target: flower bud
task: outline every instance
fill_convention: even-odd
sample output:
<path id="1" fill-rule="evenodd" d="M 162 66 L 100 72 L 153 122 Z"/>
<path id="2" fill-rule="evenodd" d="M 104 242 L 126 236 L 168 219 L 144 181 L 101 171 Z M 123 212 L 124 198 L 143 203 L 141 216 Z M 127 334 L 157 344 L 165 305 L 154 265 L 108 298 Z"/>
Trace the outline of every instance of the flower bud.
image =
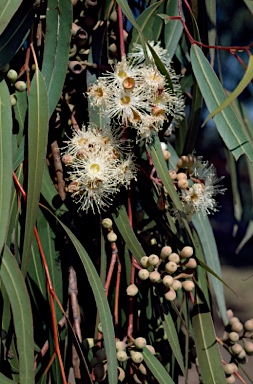
<path id="1" fill-rule="evenodd" d="M 162 281 L 165 286 L 165 287 L 169 287 L 172 286 L 174 280 L 172 276 L 171 275 L 167 275 L 163 277 Z"/>
<path id="2" fill-rule="evenodd" d="M 171 261 L 170 260 L 167 264 L 166 262 L 165 268 L 166 272 L 170 274 L 174 273 L 177 269 L 178 267 L 176 263 Z"/>
<path id="3" fill-rule="evenodd" d="M 189 184 L 187 179 L 179 179 L 177 184 L 178 186 L 178 188 L 183 189 L 187 189 L 189 186 Z"/>
<path id="4" fill-rule="evenodd" d="M 149 265 L 156 266 L 159 264 L 159 260 L 160 261 L 158 256 L 154 254 L 153 254 L 148 257 L 148 261 Z"/>
<path id="5" fill-rule="evenodd" d="M 182 287 L 182 283 L 178 280 L 174 280 L 171 287 L 176 291 L 180 290 Z"/>
<path id="6" fill-rule="evenodd" d="M 147 256 L 143 256 L 140 260 L 140 264 L 145 268 L 147 268 L 149 265 L 149 257 Z"/>
<path id="7" fill-rule="evenodd" d="M 239 318 L 232 316 L 234 317 L 229 318 L 229 324 L 232 325 L 233 323 L 240 322 Z"/>
<path id="8" fill-rule="evenodd" d="M 18 77 L 18 75 L 16 71 L 12 69 L 10 69 L 7 73 L 7 77 L 10 81 L 14 83 L 14 81 L 15 83 Z"/>
<path id="9" fill-rule="evenodd" d="M 231 332 L 228 334 L 228 338 L 233 342 L 235 342 L 239 340 L 239 336 L 237 332 Z"/>
<path id="10" fill-rule="evenodd" d="M 152 283 L 157 283 L 161 281 L 160 273 L 156 271 L 153 271 L 149 273 L 149 278 Z"/>
<path id="11" fill-rule="evenodd" d="M 64 164 L 69 165 L 73 163 L 73 156 L 69 155 L 70 154 L 66 154 L 62 156 L 62 161 Z"/>
<path id="12" fill-rule="evenodd" d="M 172 248 L 169 246 L 165 246 L 161 249 L 160 258 L 162 259 L 166 259 L 172 252 Z"/>
<path id="13" fill-rule="evenodd" d="M 183 172 L 179 172 L 181 173 L 177 173 L 177 178 L 178 182 L 180 180 L 187 180 L 187 175 Z"/>
<path id="14" fill-rule="evenodd" d="M 126 291 L 128 296 L 133 296 L 137 295 L 138 291 L 138 287 L 134 284 L 131 284 L 127 287 Z"/>
<path id="15" fill-rule="evenodd" d="M 140 269 L 138 273 L 139 278 L 142 280 L 146 280 L 148 279 L 150 274 L 148 270 L 146 269 Z"/>
<path id="16" fill-rule="evenodd" d="M 238 355 L 243 349 L 243 348 L 240 344 L 236 343 L 233 345 L 232 344 L 231 351 L 236 355 Z"/>
<path id="17" fill-rule="evenodd" d="M 241 351 L 237 356 L 238 359 L 242 360 L 246 358 L 246 353 L 244 349 L 241 350 Z"/>
<path id="18" fill-rule="evenodd" d="M 251 319 L 247 320 L 244 324 L 244 328 L 246 330 L 244 331 L 253 332 L 253 319 Z"/>
<path id="19" fill-rule="evenodd" d="M 195 285 L 192 281 L 188 280 L 187 280 L 183 282 L 182 285 L 182 286 L 185 291 L 190 292 L 194 289 Z"/>
<path id="20" fill-rule="evenodd" d="M 189 258 L 188 262 L 185 264 L 183 265 L 186 267 L 190 269 L 195 269 L 197 267 L 197 263 L 195 259 L 193 258 Z"/>
<path id="21" fill-rule="evenodd" d="M 97 349 L 96 356 L 99 362 L 104 362 L 102 361 L 106 360 L 106 354 L 104 349 L 99 349 L 98 351 Z"/>
<path id="22" fill-rule="evenodd" d="M 180 257 L 183 258 L 190 258 L 193 254 L 193 248 L 190 246 L 186 246 L 181 250 L 180 255 Z"/>
<path id="23" fill-rule="evenodd" d="M 94 342 L 94 338 L 87 338 L 86 340 L 88 344 L 89 348 L 90 349 L 94 347 L 95 343 Z"/>
<path id="24" fill-rule="evenodd" d="M 233 316 L 233 311 L 230 309 L 227 310 L 227 315 L 230 320 Z"/>
<path id="25" fill-rule="evenodd" d="M 11 106 L 12 106 L 16 105 L 17 99 L 15 94 L 11 94 L 10 97 Z"/>
<path id="26" fill-rule="evenodd" d="M 117 235 L 112 231 L 111 231 L 107 234 L 107 238 L 109 242 L 115 242 L 117 239 Z"/>
<path id="27" fill-rule="evenodd" d="M 253 354 L 253 342 L 249 341 L 245 341 L 243 345 L 244 349 L 247 354 L 247 355 L 252 356 Z"/>
<path id="28" fill-rule="evenodd" d="M 98 325 L 98 331 L 101 333 L 103 333 L 101 321 Z"/>
<path id="29" fill-rule="evenodd" d="M 121 350 L 117 352 L 116 355 L 118 361 L 123 362 L 127 360 L 128 358 L 128 356 L 126 352 L 122 350 Z"/>
<path id="30" fill-rule="evenodd" d="M 147 375 L 147 370 L 144 364 L 141 363 L 138 368 L 140 372 L 144 375 Z"/>
<path id="31" fill-rule="evenodd" d="M 119 382 L 123 382 L 125 378 L 125 374 L 124 370 L 120 367 L 117 367 L 118 371 L 118 380 Z"/>
<path id="32" fill-rule="evenodd" d="M 233 375 L 229 375 L 231 376 L 226 377 L 226 383 L 231 384 L 235 382 L 235 376 Z"/>
<path id="33" fill-rule="evenodd" d="M 176 253 L 172 253 L 168 256 L 168 260 L 176 263 L 177 265 L 180 261 L 180 258 L 178 254 Z"/>
<path id="34" fill-rule="evenodd" d="M 173 288 L 172 289 L 171 286 L 169 291 L 164 294 L 166 295 L 164 295 L 166 300 L 171 301 L 175 300 L 176 298 L 176 293 Z"/>
<path id="35" fill-rule="evenodd" d="M 147 344 L 146 347 L 152 354 L 152 355 L 156 355 L 154 354 L 156 353 L 154 347 L 151 345 Z"/>
<path id="36" fill-rule="evenodd" d="M 243 329 L 243 325 L 242 323 L 238 321 L 239 322 L 236 322 L 232 323 L 231 327 L 231 331 L 237 332 L 237 333 L 242 331 Z"/>
<path id="37" fill-rule="evenodd" d="M 143 357 L 142 353 L 137 351 L 133 351 L 130 355 L 131 355 L 131 359 L 136 363 L 141 363 L 143 361 Z"/>
<path id="38" fill-rule="evenodd" d="M 168 150 L 164 150 L 162 151 L 163 153 L 164 158 L 167 162 L 170 158 L 171 156 L 171 154 Z"/>
<path id="39" fill-rule="evenodd" d="M 15 83 L 15 87 L 18 92 L 22 92 L 26 90 L 27 86 L 25 82 L 23 81 L 18 81 Z"/>
<path id="40" fill-rule="evenodd" d="M 126 343 L 123 341 L 118 340 L 117 342 L 116 340 L 116 348 L 118 351 L 125 350 L 126 348 Z"/>
<path id="41" fill-rule="evenodd" d="M 225 364 L 227 365 L 223 365 L 223 367 L 225 374 L 230 375 L 234 373 L 235 371 L 234 365 L 232 364 Z"/>
<path id="42" fill-rule="evenodd" d="M 134 342 L 135 347 L 139 349 L 144 349 L 142 348 L 146 347 L 147 343 L 145 338 L 141 337 L 139 337 L 135 339 Z"/>
<path id="43" fill-rule="evenodd" d="M 142 384 L 142 381 L 139 379 L 137 374 L 135 373 L 133 376 L 133 378 L 134 382 L 138 384 Z"/>
<path id="44" fill-rule="evenodd" d="M 102 225 L 103 227 L 109 229 L 107 228 L 111 228 L 113 224 L 111 219 L 110 218 L 106 218 L 102 220 Z"/>
<path id="45" fill-rule="evenodd" d="M 177 179 L 177 175 L 175 171 L 174 170 L 170 170 L 169 173 L 170 176 L 172 180 L 176 180 Z"/>

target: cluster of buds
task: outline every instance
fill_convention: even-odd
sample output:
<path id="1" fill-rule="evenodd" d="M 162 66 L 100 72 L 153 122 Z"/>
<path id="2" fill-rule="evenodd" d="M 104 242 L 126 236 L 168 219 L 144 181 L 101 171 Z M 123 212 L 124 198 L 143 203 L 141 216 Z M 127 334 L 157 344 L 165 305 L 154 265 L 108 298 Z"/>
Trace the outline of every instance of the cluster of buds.
<path id="1" fill-rule="evenodd" d="M 181 120 L 184 115 L 184 102 L 180 88 L 178 77 L 170 65 L 168 57 L 166 58 L 167 69 L 173 85 L 173 90 L 168 84 L 164 75 L 160 73 L 152 60 L 146 64 L 144 53 L 142 63 L 139 59 L 139 55 L 135 53 L 131 53 L 115 65 L 113 73 L 106 73 L 103 77 L 99 77 L 97 81 L 89 88 L 88 93 L 91 105 L 98 107 L 103 115 L 110 118 L 114 118 L 121 124 L 135 128 L 138 132 L 141 138 L 150 139 L 152 135 L 152 129 L 159 130 L 163 125 L 168 115 L 175 120 Z M 153 49 L 159 54 L 161 49 L 159 44 L 153 45 Z M 142 46 L 137 46 L 138 53 L 142 50 Z"/>
<path id="2" fill-rule="evenodd" d="M 253 342 L 250 340 L 253 340 L 253 319 L 249 319 L 243 323 L 238 318 L 234 316 L 232 310 L 228 310 L 227 312 L 229 320 L 228 324 L 226 327 L 226 331 L 222 340 L 224 345 L 231 354 L 231 360 L 229 364 L 224 365 L 224 371 L 226 375 L 226 379 L 227 383 L 235 383 L 235 378 L 234 373 L 238 371 L 238 364 L 245 364 L 247 361 L 247 356 L 253 356 Z"/>
<path id="3" fill-rule="evenodd" d="M 69 179 L 70 182 L 68 186 L 67 191 L 71 193 L 75 201 L 80 204 L 80 209 L 87 211 L 90 207 L 94 213 L 96 208 L 98 212 L 105 209 L 112 204 L 114 195 L 119 191 L 122 186 L 128 187 L 132 179 L 135 178 L 136 169 L 132 160 L 131 156 L 124 156 L 121 146 L 121 142 L 114 137 L 109 131 L 103 130 L 96 126 L 91 124 L 85 129 L 75 131 L 71 139 L 67 143 L 62 160 L 68 167 Z"/>
<path id="4" fill-rule="evenodd" d="M 13 89 L 19 92 L 22 92 L 26 90 L 27 88 L 27 86 L 25 82 L 21 80 L 18 80 L 18 72 L 17 74 L 16 70 L 12 69 L 9 68 L 9 64 L 6 65 L 6 66 L 2 68 L 1 72 L 4 73 L 6 73 L 6 77 L 9 82 L 11 91 Z M 13 107 L 16 103 L 16 98 L 15 93 L 11 93 L 10 98 L 11 104 Z"/>
<path id="5" fill-rule="evenodd" d="M 179 253 L 172 252 L 171 246 L 164 246 L 161 250 L 160 256 L 153 254 L 149 256 L 143 256 L 140 261 L 142 268 L 139 270 L 138 275 L 140 280 L 149 280 L 154 284 L 162 283 L 165 288 L 164 296 L 166 300 L 171 301 L 176 300 L 176 292 L 182 289 L 187 292 L 191 292 L 195 287 L 194 283 L 191 279 L 195 272 L 197 265 L 196 259 L 193 257 L 193 248 L 189 246 L 185 246 Z M 138 287 L 134 284 L 132 284 L 127 287 L 127 294 L 134 297 L 138 292 Z"/>
<path id="6" fill-rule="evenodd" d="M 200 212 L 205 215 L 210 214 L 217 211 L 217 201 L 213 198 L 218 194 L 222 194 L 226 191 L 218 184 L 222 177 L 218 179 L 216 171 L 213 165 L 210 165 L 208 161 L 203 161 L 201 157 L 196 157 L 191 154 L 189 155 L 180 157 L 175 170 L 170 170 L 169 173 L 175 187 L 179 195 L 186 218 L 190 221 L 194 213 Z M 180 216 L 175 211 L 175 218 L 180 220 Z"/>

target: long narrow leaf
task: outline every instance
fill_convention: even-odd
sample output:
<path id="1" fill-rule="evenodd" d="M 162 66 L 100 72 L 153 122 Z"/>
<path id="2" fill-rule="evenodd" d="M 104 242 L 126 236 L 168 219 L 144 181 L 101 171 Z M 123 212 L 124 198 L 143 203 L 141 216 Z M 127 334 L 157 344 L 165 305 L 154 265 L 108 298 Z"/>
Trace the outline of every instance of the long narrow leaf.
<path id="1" fill-rule="evenodd" d="M 12 176 L 12 117 L 10 101 L 10 95 L 6 83 L 3 79 L 0 83 L 0 224 L 0 253 L 1 253 L 4 243 L 7 232 L 8 225 L 9 219 L 9 215 L 11 200 Z"/>
<path id="2" fill-rule="evenodd" d="M 174 382 L 164 367 L 154 355 L 146 348 L 144 348 L 142 352 L 143 354 L 144 360 L 147 366 L 154 376 L 159 384 L 174 384 Z"/>
<path id="3" fill-rule="evenodd" d="M 1 2 L 1 6 L 0 25 L 0 34 L 2 34 L 2 33 L 10 21 L 10 20 L 22 2 L 22 0 L 2 0 Z"/>
<path id="4" fill-rule="evenodd" d="M 191 48 L 191 59 L 193 70 L 201 91 L 206 103 L 207 107 L 210 112 L 219 106 L 226 98 L 224 91 L 217 77 L 200 48 L 194 44 Z M 250 144 L 246 136 L 242 130 L 237 117 L 231 106 L 229 106 L 214 117 L 217 128 L 228 149 L 232 152 L 235 158 L 238 159 L 242 154 L 246 154 L 250 161 L 253 161 L 253 152 Z"/>
<path id="5" fill-rule="evenodd" d="M 0 380 L 1 384 L 15 384 L 15 381 L 12 380 L 8 378 L 1 373 L 0 374 Z"/>
<path id="6" fill-rule="evenodd" d="M 30 258 L 31 246 L 33 235 L 33 229 L 37 218 L 38 206 L 44 170 L 46 152 L 48 129 L 48 115 L 47 92 L 43 77 L 39 70 L 37 70 L 32 81 L 30 93 L 28 99 L 29 112 L 28 119 L 28 181 L 27 206 L 25 228 L 25 233 L 23 249 L 21 270 L 25 276 L 27 272 Z"/>
<path id="7" fill-rule="evenodd" d="M 19 356 L 19 370 L 20 384 L 34 383 L 34 372 L 33 368 L 34 352 L 33 329 L 33 325 L 32 314 L 29 297 L 23 276 L 14 257 L 10 251 L 9 248 L 5 247 L 0 270 L 0 277 L 4 285 L 8 295 L 12 309 L 14 326 L 17 339 L 17 345 Z"/>

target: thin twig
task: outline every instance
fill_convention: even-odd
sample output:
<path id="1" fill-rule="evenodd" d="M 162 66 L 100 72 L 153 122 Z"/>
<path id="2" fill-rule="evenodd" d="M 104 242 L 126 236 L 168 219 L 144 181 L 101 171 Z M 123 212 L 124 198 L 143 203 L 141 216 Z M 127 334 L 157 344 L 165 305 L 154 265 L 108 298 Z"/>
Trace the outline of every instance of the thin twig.
<path id="1" fill-rule="evenodd" d="M 57 181 L 58 191 L 60 197 L 63 202 L 66 198 L 65 186 L 65 182 L 63 176 L 63 170 L 61 161 L 60 152 L 57 141 L 55 140 L 51 145 L 51 147 L 53 159 Z"/>

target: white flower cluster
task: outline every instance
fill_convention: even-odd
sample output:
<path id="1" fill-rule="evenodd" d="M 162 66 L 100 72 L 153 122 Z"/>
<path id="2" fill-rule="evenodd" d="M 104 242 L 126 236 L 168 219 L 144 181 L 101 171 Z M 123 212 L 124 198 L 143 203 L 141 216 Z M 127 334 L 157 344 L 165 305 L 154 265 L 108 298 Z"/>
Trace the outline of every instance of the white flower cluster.
<path id="1" fill-rule="evenodd" d="M 218 178 L 215 167 L 207 161 L 202 161 L 202 157 L 198 157 L 190 170 L 190 177 L 193 182 L 188 188 L 183 190 L 181 194 L 181 200 L 183 207 L 186 216 L 191 217 L 193 213 L 197 212 L 201 212 L 205 215 L 210 214 L 217 211 L 217 201 L 213 198 L 218 194 L 223 194 L 226 190 L 217 184 L 224 178 Z"/>
<path id="2" fill-rule="evenodd" d="M 169 86 L 164 75 L 161 74 L 155 65 L 151 54 L 149 54 L 150 62 L 146 64 L 143 50 L 140 45 L 136 45 L 134 51 L 126 57 L 120 62 L 116 64 L 112 73 L 108 73 L 98 79 L 88 90 L 88 95 L 90 99 L 91 105 L 99 107 L 102 114 L 112 118 L 116 118 L 123 125 L 136 128 L 141 138 L 149 139 L 151 135 L 152 129 L 158 130 L 161 129 L 167 116 L 171 116 L 176 121 L 182 120 L 184 113 L 184 101 L 179 83 L 179 77 L 172 68 L 168 59 L 166 50 L 162 49 L 159 44 L 154 44 L 152 41 L 150 44 L 156 52 L 165 66 L 169 74 L 173 87 L 173 91 Z"/>
<path id="3" fill-rule="evenodd" d="M 82 130 L 75 132 L 73 136 L 67 143 L 62 160 L 69 167 L 69 177 L 70 183 L 67 190 L 71 192 L 76 202 L 81 204 L 79 209 L 86 210 L 90 208 L 95 212 L 95 206 L 98 212 L 105 209 L 112 204 L 113 197 L 119 190 L 123 186 L 128 187 L 131 180 L 136 176 L 136 169 L 131 157 L 124 158 L 121 148 L 120 142 L 108 132 L 102 130 L 94 125 L 89 125 L 87 129 L 83 128 Z"/>

